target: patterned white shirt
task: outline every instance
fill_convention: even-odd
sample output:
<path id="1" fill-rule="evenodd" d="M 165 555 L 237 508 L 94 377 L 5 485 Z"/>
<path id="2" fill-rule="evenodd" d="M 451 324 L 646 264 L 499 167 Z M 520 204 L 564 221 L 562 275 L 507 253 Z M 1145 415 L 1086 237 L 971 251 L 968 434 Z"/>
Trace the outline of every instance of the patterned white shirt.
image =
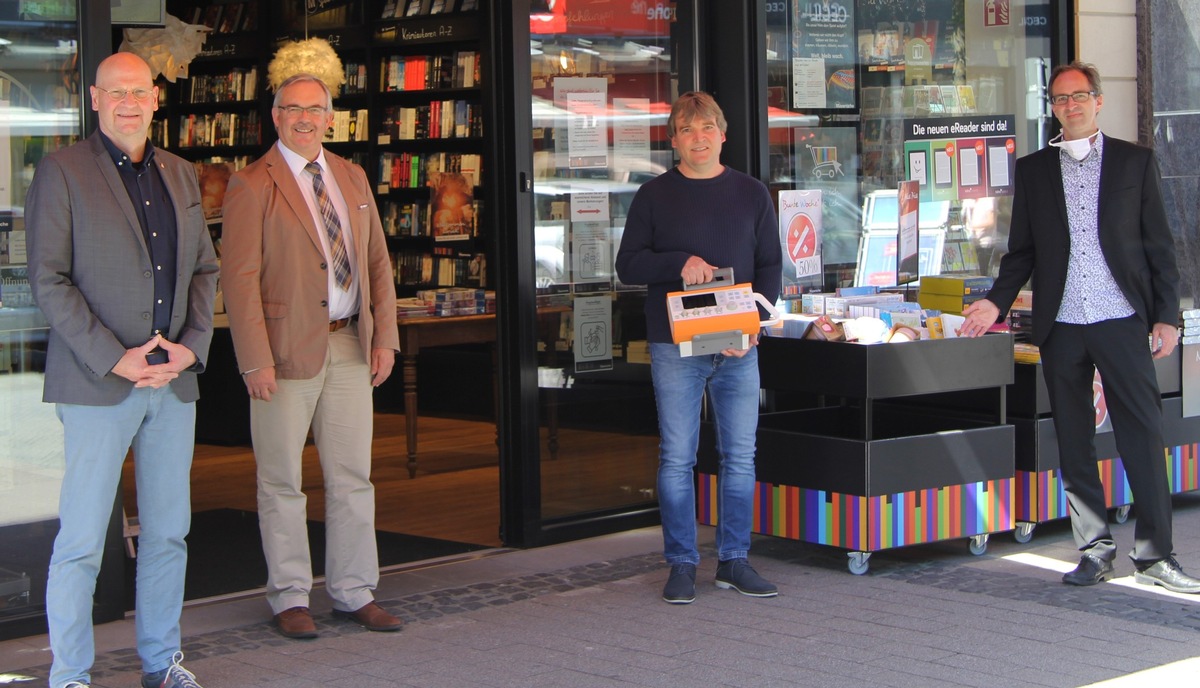
<path id="1" fill-rule="evenodd" d="M 1098 207 L 1104 136 L 1098 132 L 1092 149 L 1082 161 L 1077 161 L 1064 150 L 1060 150 L 1060 161 L 1070 234 L 1070 254 L 1064 291 L 1056 321 L 1071 324 L 1088 324 L 1131 316 L 1136 313 L 1117 285 L 1101 250 L 1098 231 Z"/>

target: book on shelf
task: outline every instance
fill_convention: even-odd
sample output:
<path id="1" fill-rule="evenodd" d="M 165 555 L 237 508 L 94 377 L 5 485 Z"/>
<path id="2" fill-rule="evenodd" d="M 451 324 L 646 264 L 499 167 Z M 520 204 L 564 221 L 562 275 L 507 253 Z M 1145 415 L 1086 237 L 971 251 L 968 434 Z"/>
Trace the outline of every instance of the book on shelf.
<path id="1" fill-rule="evenodd" d="M 430 183 L 433 189 L 430 200 L 432 233 L 436 241 L 453 241 L 469 239 L 474 235 L 475 224 L 474 220 L 473 187 L 460 172 L 442 171 L 430 175 Z"/>
<path id="2" fill-rule="evenodd" d="M 242 24 L 240 30 L 243 32 L 253 31 L 257 30 L 258 24 L 258 2 L 248 0 L 245 4 L 243 15 Z"/>
<path id="3" fill-rule="evenodd" d="M 222 218 L 222 208 L 226 190 L 230 177 L 237 168 L 236 162 L 194 162 L 196 169 L 201 197 L 201 204 L 205 220 L 210 224 L 220 222 Z"/>
<path id="4" fill-rule="evenodd" d="M 212 31 L 216 31 L 220 25 L 224 5 L 216 4 L 210 4 L 205 10 L 202 18 L 201 23 Z"/>
<path id="5" fill-rule="evenodd" d="M 240 30 L 245 3 L 241 2 L 227 5 L 224 11 L 219 25 L 216 30 L 217 33 L 227 34 L 234 33 Z"/>
<path id="6" fill-rule="evenodd" d="M 926 275 L 921 278 L 919 290 L 923 292 L 936 294 L 970 296 L 987 294 L 993 286 L 993 278 L 989 276 L 973 275 Z"/>

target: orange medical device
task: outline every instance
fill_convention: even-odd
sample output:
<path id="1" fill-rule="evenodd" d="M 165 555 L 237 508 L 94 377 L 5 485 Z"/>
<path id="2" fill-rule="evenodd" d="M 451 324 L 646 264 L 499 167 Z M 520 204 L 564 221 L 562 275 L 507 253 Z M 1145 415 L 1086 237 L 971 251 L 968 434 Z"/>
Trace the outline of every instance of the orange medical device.
<path id="1" fill-rule="evenodd" d="M 697 285 L 685 285 L 683 291 L 667 293 L 667 310 L 674 344 L 680 345 L 681 355 L 686 356 L 714 353 L 730 348 L 743 349 L 749 347 L 749 335 L 758 332 L 760 328 L 778 318 L 778 311 L 762 296 L 754 292 L 751 283 L 732 284 L 733 278 L 731 267 L 715 271 L 713 281 Z M 757 304 L 761 304 L 772 316 L 771 320 L 760 322 Z"/>

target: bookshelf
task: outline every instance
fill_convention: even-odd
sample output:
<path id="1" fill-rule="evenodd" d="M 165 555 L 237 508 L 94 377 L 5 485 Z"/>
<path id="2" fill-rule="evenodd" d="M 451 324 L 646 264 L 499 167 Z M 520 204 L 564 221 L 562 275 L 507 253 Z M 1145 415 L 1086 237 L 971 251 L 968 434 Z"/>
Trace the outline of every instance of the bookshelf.
<path id="1" fill-rule="evenodd" d="M 334 123 L 324 141 L 329 150 L 362 166 L 373 184 L 395 268 L 398 296 L 413 296 L 417 290 L 443 286 L 489 287 L 486 268 L 490 251 L 483 207 L 485 114 L 481 74 L 486 23 L 479 0 L 355 0 L 325 10 L 323 2 L 308 2 L 317 9 L 305 16 L 305 3 L 272 3 L 265 0 L 168 0 L 167 12 L 190 23 L 211 27 L 202 52 L 189 64 L 189 76 L 170 83 L 160 77 L 160 109 L 150 132 L 154 143 L 197 163 L 209 222 L 219 246 L 220 206 L 229 174 L 258 158 L 277 137 L 270 119 L 273 94 L 267 84 L 268 65 L 277 47 L 287 41 L 319 36 L 329 42 L 343 62 L 345 82 L 334 94 Z"/>
<path id="2" fill-rule="evenodd" d="M 189 65 L 187 78 L 179 78 L 172 84 L 160 79 L 160 110 L 153 132 L 155 143 L 196 162 L 224 162 L 236 159 L 244 164 L 258 155 L 263 142 L 263 121 L 267 114 L 261 102 L 267 54 L 260 36 L 268 5 L 254 0 L 231 2 L 200 2 L 178 0 L 167 4 L 169 13 L 190 23 L 206 25 L 211 30 L 200 53 Z"/>
<path id="3" fill-rule="evenodd" d="M 483 159 L 485 124 L 481 81 L 483 22 L 478 1 L 472 0 L 383 0 L 377 4 L 371 50 L 373 113 L 377 115 L 371 129 L 376 190 L 381 216 L 395 267 L 398 294 L 403 297 L 429 287 L 489 287 L 486 266 L 488 259 L 486 221 L 482 206 Z"/>

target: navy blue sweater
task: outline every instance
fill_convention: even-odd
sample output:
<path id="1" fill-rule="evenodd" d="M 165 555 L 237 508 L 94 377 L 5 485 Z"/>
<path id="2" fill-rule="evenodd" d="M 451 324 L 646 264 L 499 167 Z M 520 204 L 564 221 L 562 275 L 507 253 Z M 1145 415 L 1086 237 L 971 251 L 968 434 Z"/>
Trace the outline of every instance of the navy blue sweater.
<path id="1" fill-rule="evenodd" d="M 645 311 L 649 342 L 672 342 L 666 308 L 666 293 L 681 290 L 681 271 L 688 259 L 694 255 L 719 268 L 732 267 L 736 283 L 751 282 L 755 291 L 774 303 L 779 295 L 782 276 L 782 258 L 774 205 L 766 187 L 755 178 L 727 167 L 719 176 L 709 179 L 690 179 L 674 168 L 641 186 L 631 204 L 616 262 L 617 277 L 625 284 L 646 284 L 648 289 Z"/>

